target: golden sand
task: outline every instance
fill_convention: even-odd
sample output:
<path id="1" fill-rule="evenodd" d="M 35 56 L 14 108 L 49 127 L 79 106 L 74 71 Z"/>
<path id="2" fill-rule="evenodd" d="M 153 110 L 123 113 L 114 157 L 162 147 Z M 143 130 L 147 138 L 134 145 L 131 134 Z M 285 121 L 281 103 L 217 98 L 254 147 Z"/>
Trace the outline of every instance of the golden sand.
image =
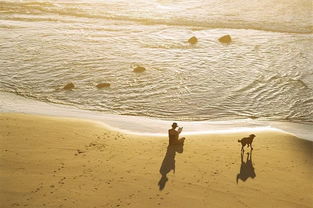
<path id="1" fill-rule="evenodd" d="M 33 208 L 42 207 L 77 207 L 81 208 L 108 207 L 126 207 L 141 208 L 159 207 L 166 208 L 251 207 L 255 208 L 262 207 L 312 207 L 313 202 L 312 187 L 312 143 L 286 134 L 270 131 L 255 133 L 254 148 L 252 152 L 248 149 L 242 155 L 237 140 L 254 132 L 202 135 L 188 136 L 183 147 L 167 147 L 168 139 L 164 137 L 126 135 L 105 128 L 100 124 L 82 120 L 19 114 L 0 114 L 0 207 L 29 207 Z"/>

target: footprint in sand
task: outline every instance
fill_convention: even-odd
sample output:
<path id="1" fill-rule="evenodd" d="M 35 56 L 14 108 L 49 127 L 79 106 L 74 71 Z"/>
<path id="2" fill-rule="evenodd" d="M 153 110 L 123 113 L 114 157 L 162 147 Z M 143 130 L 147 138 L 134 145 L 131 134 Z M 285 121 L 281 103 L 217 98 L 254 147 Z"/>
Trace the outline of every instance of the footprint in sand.
<path id="1" fill-rule="evenodd" d="M 64 179 L 65 181 L 66 177 L 61 178 L 63 179 L 59 179 L 61 180 L 57 183 L 63 185 L 64 183 Z"/>
<path id="2" fill-rule="evenodd" d="M 62 163 L 60 163 L 58 168 L 56 168 L 58 169 L 52 172 L 54 172 L 59 171 L 64 168 L 64 164 L 65 165 L 62 161 Z"/>
<path id="3" fill-rule="evenodd" d="M 39 187 L 38 187 L 33 191 L 31 191 L 31 193 L 35 193 L 39 192 L 43 187 L 41 182 L 39 185 Z"/>
<path id="4" fill-rule="evenodd" d="M 80 154 L 87 152 L 86 151 L 78 149 L 77 148 L 77 153 Z"/>
<path id="5" fill-rule="evenodd" d="M 92 141 L 94 142 L 91 142 L 87 145 L 85 145 L 85 149 L 83 150 L 79 149 L 78 151 L 77 149 L 78 154 L 86 153 L 87 151 L 92 150 L 97 150 L 103 152 L 107 145 L 103 143 L 96 141 Z"/>

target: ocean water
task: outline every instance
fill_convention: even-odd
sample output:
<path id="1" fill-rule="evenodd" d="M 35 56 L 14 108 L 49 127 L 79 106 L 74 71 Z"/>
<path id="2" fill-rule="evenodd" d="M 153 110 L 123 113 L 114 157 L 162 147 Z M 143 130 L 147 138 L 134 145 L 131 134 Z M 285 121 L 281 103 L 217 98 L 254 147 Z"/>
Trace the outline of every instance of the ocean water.
<path id="1" fill-rule="evenodd" d="M 312 19 L 313 9 L 311 0 L 292 0 L 288 1 L 276 0 L 253 1 L 208 0 L 198 1 L 176 0 L 77 0 L 73 1 L 45 0 L 10 0 L 0 2 L 0 91 L 11 93 L 39 101 L 72 106 L 79 109 L 118 115 L 142 116 L 166 120 L 191 121 L 214 121 L 244 119 L 252 119 L 257 121 L 290 122 L 309 126 L 313 126 L 313 50 Z M 231 35 L 233 41 L 228 45 L 219 43 L 218 38 L 227 34 Z M 147 70 L 139 74 L 132 72 L 135 66 L 144 66 Z M 200 42 L 191 46 L 186 40 L 195 35 Z M 75 88 L 68 91 L 61 89 L 69 82 L 75 83 Z M 96 89 L 96 85 L 103 82 L 110 83 L 110 88 Z"/>

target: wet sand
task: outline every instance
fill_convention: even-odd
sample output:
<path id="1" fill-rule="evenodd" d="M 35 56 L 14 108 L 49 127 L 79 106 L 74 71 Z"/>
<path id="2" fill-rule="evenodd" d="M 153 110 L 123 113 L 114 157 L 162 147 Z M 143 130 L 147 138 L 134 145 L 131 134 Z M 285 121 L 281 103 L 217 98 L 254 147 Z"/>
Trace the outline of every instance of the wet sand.
<path id="1" fill-rule="evenodd" d="M 224 134 L 188 135 L 184 146 L 176 146 L 168 148 L 168 139 L 164 137 L 130 135 L 111 130 L 98 123 L 82 120 L 65 118 L 3 113 L 0 117 L 0 200 L 1 207 L 77 207 L 87 208 L 102 207 L 129 207 L 144 208 L 155 207 L 170 208 L 177 207 L 184 208 L 195 207 L 199 208 L 220 207 L 312 207 L 313 201 L 312 188 L 313 184 L 312 175 L 312 142 L 300 139 L 290 135 L 273 131 L 234 133 Z M 242 155 L 241 146 L 236 140 L 255 132 L 254 150 L 247 149 Z"/>

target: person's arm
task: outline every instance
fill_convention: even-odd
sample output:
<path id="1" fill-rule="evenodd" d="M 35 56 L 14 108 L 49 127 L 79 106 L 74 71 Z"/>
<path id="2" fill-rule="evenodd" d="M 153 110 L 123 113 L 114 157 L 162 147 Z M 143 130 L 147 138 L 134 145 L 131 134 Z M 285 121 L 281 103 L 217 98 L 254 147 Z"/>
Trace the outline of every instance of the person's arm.
<path id="1" fill-rule="evenodd" d="M 183 127 L 179 127 L 178 129 L 178 133 L 179 135 L 182 131 Z"/>

